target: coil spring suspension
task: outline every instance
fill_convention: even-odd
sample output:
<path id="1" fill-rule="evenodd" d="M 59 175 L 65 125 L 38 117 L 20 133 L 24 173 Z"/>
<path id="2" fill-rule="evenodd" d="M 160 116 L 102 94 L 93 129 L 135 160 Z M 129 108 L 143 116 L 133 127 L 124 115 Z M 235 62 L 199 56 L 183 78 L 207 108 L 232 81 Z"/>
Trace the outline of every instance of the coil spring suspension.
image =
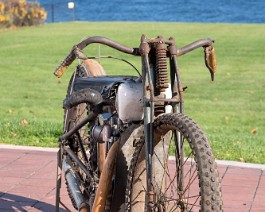
<path id="1" fill-rule="evenodd" d="M 166 49 L 164 45 L 165 44 L 158 44 L 158 45 L 156 49 L 156 89 L 160 90 L 159 91 L 159 93 L 165 91 L 166 88 L 168 88 L 168 83 L 167 66 L 167 62 Z"/>
<path id="2" fill-rule="evenodd" d="M 164 92 L 168 87 L 168 83 L 167 64 L 167 57 L 166 55 L 167 51 L 165 46 L 163 43 L 159 43 L 156 48 L 156 76 L 155 95 L 157 96 L 161 96 L 159 97 L 164 98 L 164 96 L 162 96 L 161 92 Z M 165 112 L 164 109 L 164 103 L 156 103 L 155 106 L 155 116 Z"/>

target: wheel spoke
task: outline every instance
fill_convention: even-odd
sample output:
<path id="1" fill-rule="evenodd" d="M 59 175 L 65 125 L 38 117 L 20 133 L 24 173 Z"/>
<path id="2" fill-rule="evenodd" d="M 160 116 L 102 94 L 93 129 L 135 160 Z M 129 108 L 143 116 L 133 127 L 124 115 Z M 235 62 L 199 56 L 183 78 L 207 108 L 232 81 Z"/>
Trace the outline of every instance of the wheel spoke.
<path id="1" fill-rule="evenodd" d="M 157 158 L 160 164 L 163 168 L 164 170 L 163 177 L 164 177 L 166 173 L 167 176 L 170 180 L 171 181 L 170 185 L 173 183 L 176 177 L 176 173 L 175 176 L 172 180 L 169 172 L 169 170 L 168 166 L 165 167 L 160 160 L 156 153 L 155 154 L 155 155 Z M 167 188 L 166 192 L 168 190 Z M 176 171 L 175 174 L 177 171 L 176 169 Z M 163 179 L 162 180 L 163 182 Z"/>
<path id="2" fill-rule="evenodd" d="M 200 196 L 198 194 L 196 200 L 193 204 L 189 204 L 188 202 L 188 205 L 192 205 L 192 208 L 190 208 L 191 210 L 194 206 L 199 207 L 200 207 L 200 205 L 196 205 L 196 204 L 200 198 Z M 189 197 L 191 198 L 195 198 L 197 196 L 192 196 L 194 197 Z"/>
<path id="3" fill-rule="evenodd" d="M 185 193 L 188 189 L 190 189 L 190 186 L 197 179 L 198 175 L 197 173 L 194 178 L 193 177 L 189 179 L 189 182 L 187 184 L 186 188 L 185 188 L 183 193 Z M 192 175 L 193 176 L 196 173 L 196 170 L 195 170 Z M 192 178 L 193 178 L 193 179 Z M 192 179 L 192 180 L 191 180 Z"/>
<path id="4" fill-rule="evenodd" d="M 188 156 L 185 160 L 181 166 L 179 162 L 177 165 L 178 168 L 175 172 L 174 176 L 170 175 L 170 173 L 168 163 L 163 164 L 156 152 L 154 152 L 154 154 L 159 163 L 163 168 L 164 170 L 162 182 L 163 182 L 165 176 L 167 176 L 169 183 L 166 188 L 164 192 L 162 192 L 162 185 L 156 185 L 160 187 L 159 192 L 160 192 L 159 196 L 163 199 L 166 199 L 167 202 L 174 201 L 178 203 L 179 199 L 183 198 L 183 194 L 185 194 L 188 190 L 188 197 L 184 199 L 192 199 L 189 194 L 190 188 L 191 186 L 198 176 L 199 175 L 195 175 L 196 171 L 195 166 L 197 165 L 191 161 L 191 165 L 189 171 L 185 174 L 184 178 L 186 178 L 189 174 L 189 180 L 184 190 L 180 193 L 179 194 L 177 188 L 175 184 L 175 180 L 177 183 L 180 182 L 176 180 L 180 176 L 185 164 L 186 164 L 192 154 L 192 150 Z M 176 193 L 177 195 L 178 192 L 178 197 L 179 198 L 173 198 Z M 169 190 L 169 188 L 170 190 L 170 196 L 169 198 L 167 194 Z M 184 139 L 183 138 L 182 144 L 184 143 Z M 189 203 L 187 202 L 187 204 L 191 204 Z M 164 149 L 164 144 L 163 147 Z"/>
<path id="5" fill-rule="evenodd" d="M 210 211 L 213 206 L 218 206 L 220 209 L 222 204 L 220 194 L 220 185 L 217 181 L 213 184 L 217 190 L 213 192 L 218 199 L 217 201 L 211 201 L 211 205 L 208 205 L 202 200 L 206 194 L 204 193 L 205 189 L 204 177 L 206 172 L 210 172 L 217 178 L 217 170 L 211 172 L 210 169 L 216 169 L 211 157 L 206 160 L 202 157 L 207 157 L 211 154 L 204 155 L 206 151 L 211 153 L 208 141 L 196 123 L 183 114 L 166 114 L 160 116 L 155 120 L 154 125 L 159 131 L 160 127 L 167 133 L 170 130 L 175 130 L 175 135 L 182 135 L 170 140 L 175 141 L 171 145 L 170 149 L 174 151 L 174 160 L 170 160 L 167 150 L 166 136 L 162 136 L 161 145 L 155 145 L 154 148 L 153 163 L 154 161 L 153 183 L 155 195 L 155 205 L 162 211 L 200 211 L 203 207 Z M 134 199 L 134 202 L 141 201 L 145 204 L 136 205 L 132 208 L 134 209 L 144 211 L 147 204 L 145 197 L 147 195 L 139 195 L 139 199 Z M 138 174 L 135 177 L 137 181 L 132 181 L 138 185 L 129 184 L 132 186 L 131 190 L 135 197 L 141 183 L 146 183 L 146 177 L 141 178 L 142 182 L 137 182 Z M 132 167 L 136 170 L 139 169 L 137 163 Z M 145 160 L 144 155 L 140 161 Z M 181 140 L 176 141 L 179 137 Z M 162 171 L 157 175 L 158 171 Z"/>

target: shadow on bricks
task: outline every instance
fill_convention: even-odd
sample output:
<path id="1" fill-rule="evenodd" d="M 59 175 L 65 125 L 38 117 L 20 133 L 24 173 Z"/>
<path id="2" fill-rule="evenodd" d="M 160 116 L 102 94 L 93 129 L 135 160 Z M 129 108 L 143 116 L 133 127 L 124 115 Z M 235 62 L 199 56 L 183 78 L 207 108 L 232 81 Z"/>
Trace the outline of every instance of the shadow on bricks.
<path id="1" fill-rule="evenodd" d="M 29 198 L 12 194 L 6 193 L 5 193 L 1 195 L 0 193 L 0 211 L 55 211 L 55 206 L 51 204 L 34 199 Z M 60 208 L 60 212 L 62 211 L 63 212 L 67 210 Z"/>

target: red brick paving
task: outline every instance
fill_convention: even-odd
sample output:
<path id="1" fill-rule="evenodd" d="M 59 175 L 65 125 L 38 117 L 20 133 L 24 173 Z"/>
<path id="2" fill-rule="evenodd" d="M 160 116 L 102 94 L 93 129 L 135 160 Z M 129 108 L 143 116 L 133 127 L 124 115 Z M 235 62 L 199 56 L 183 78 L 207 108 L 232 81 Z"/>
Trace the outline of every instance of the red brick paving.
<path id="1" fill-rule="evenodd" d="M 55 205 L 56 167 L 56 151 L 40 151 L 24 149 L 2 148 L 0 145 L 0 211 L 29 211 L 33 212 L 38 211 L 55 211 Z M 223 206 L 225 212 L 234 212 L 238 211 L 242 212 L 246 211 L 257 212 L 265 212 L 265 173 L 263 168 L 245 168 L 234 166 L 230 166 L 229 163 L 226 165 L 218 165 L 220 176 L 222 180 Z M 72 211 L 73 209 L 69 199 L 64 187 L 64 185 L 61 192 L 61 199 Z M 60 211 L 66 211 L 62 206 Z"/>

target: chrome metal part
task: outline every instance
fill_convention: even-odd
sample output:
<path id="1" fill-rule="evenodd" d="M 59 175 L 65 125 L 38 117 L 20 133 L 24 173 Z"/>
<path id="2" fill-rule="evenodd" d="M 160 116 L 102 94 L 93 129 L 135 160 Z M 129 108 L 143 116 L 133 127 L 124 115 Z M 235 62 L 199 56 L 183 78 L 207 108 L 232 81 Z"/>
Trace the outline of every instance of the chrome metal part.
<path id="1" fill-rule="evenodd" d="M 166 98 L 167 99 L 171 99 L 172 97 L 171 85 L 169 83 L 169 87 L 164 90 L 166 91 L 163 92 Z M 167 113 L 171 113 L 172 111 L 172 106 L 170 105 L 166 105 L 165 108 L 165 112 Z"/>
<path id="2" fill-rule="evenodd" d="M 101 126 L 97 126 L 93 127 L 92 131 L 92 135 L 96 142 L 97 141 L 99 143 L 103 143 L 108 141 L 111 135 L 111 129 L 109 125 L 103 125 L 105 126 L 99 125 Z"/>
<path id="3" fill-rule="evenodd" d="M 142 82 L 138 82 L 133 80 L 130 80 L 120 85 L 117 92 L 116 105 L 119 117 L 122 121 L 126 123 L 130 122 L 143 120 L 144 115 L 143 110 L 143 87 Z"/>

